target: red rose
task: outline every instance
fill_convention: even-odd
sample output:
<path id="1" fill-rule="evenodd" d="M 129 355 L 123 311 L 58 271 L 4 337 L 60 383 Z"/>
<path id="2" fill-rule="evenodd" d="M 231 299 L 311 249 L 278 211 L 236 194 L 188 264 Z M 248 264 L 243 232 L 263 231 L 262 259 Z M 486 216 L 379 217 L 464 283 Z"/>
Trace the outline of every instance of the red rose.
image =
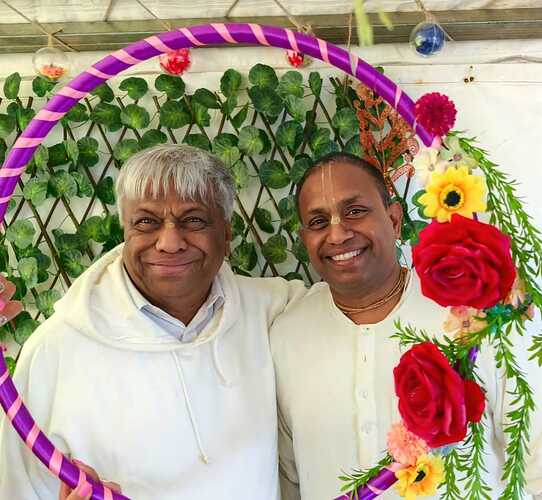
<path id="1" fill-rule="evenodd" d="M 468 420 L 477 421 L 481 418 L 485 404 L 482 391 L 474 381 L 464 381 L 435 344 L 427 341 L 413 347 L 402 356 L 398 365 L 394 369 L 395 391 L 399 401 L 399 411 L 407 429 L 421 438 L 433 449 L 463 440 L 467 432 L 467 424 Z"/>
<path id="2" fill-rule="evenodd" d="M 457 215 L 453 215 L 451 222 L 439 223 L 434 221 L 420 232 L 419 243 L 413 248 L 413 263 L 421 282 L 422 294 L 443 306 L 468 306 L 478 309 L 490 308 L 507 297 L 513 284 L 516 272 L 510 251 L 510 239 L 494 226 Z"/>

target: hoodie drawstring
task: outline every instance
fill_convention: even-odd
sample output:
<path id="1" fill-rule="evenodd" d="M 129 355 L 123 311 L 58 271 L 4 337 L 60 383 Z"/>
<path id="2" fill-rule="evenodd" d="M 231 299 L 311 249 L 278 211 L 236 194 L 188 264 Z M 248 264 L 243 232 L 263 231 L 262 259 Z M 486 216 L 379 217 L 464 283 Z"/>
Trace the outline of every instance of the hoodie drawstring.
<path id="1" fill-rule="evenodd" d="M 183 391 L 185 402 L 189 416 L 190 421 L 200 454 L 200 458 L 204 464 L 210 464 L 210 460 L 203 447 L 199 432 L 197 426 L 193 410 L 191 405 L 189 396 L 180 359 L 172 352 L 173 359 L 174 359 L 177 370 L 178 375 L 180 380 Z"/>

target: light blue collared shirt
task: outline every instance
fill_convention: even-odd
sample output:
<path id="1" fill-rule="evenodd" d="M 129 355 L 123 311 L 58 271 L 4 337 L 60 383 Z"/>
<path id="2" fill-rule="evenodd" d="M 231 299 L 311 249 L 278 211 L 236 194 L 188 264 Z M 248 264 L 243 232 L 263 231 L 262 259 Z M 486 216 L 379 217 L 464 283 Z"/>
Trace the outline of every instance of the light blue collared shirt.
<path id="1" fill-rule="evenodd" d="M 210 292 L 206 300 L 199 309 L 193 318 L 187 326 L 182 322 L 148 301 L 135 286 L 128 274 L 125 268 L 123 268 L 123 273 L 130 296 L 138 309 L 155 323 L 171 335 L 184 343 L 193 341 L 211 320 L 214 315 L 224 304 L 224 294 L 221 286 L 216 276 L 213 282 Z"/>

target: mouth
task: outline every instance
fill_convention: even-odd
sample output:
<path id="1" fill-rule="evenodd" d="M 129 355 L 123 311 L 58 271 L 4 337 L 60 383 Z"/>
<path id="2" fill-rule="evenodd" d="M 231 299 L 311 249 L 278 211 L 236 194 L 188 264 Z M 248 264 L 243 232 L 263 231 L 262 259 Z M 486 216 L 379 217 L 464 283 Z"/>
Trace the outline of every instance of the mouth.
<path id="1" fill-rule="evenodd" d="M 195 263 L 197 261 L 188 261 L 186 262 L 156 262 L 148 263 L 148 267 L 149 266 L 159 274 L 169 274 L 174 273 L 185 270 Z"/>
<path id="2" fill-rule="evenodd" d="M 335 264 L 340 265 L 344 265 L 349 264 L 359 259 L 365 252 L 366 248 L 362 248 L 338 254 L 325 257 Z"/>

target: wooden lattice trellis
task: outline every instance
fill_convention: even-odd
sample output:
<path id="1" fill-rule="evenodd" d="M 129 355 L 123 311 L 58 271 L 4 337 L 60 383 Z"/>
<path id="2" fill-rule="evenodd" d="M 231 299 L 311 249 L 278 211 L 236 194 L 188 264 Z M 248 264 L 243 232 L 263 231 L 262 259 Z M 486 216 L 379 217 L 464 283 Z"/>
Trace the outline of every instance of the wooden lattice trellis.
<path id="1" fill-rule="evenodd" d="M 309 267 L 308 258 L 296 233 L 299 225 L 293 202 L 295 184 L 312 160 L 328 152 L 346 150 L 362 156 L 355 102 L 359 98 L 353 88 L 337 78 L 330 78 L 331 84 L 323 87 L 322 78 L 314 71 L 305 82 L 301 73 L 296 71 L 286 72 L 279 80 L 271 68 L 256 64 L 249 74 L 249 85 L 240 90 L 224 87 L 222 93 L 199 89 L 168 100 L 168 92 L 148 92 L 144 81 L 134 77 L 123 80 L 114 95 L 106 88 L 88 97 L 56 127 L 56 145 L 49 140 L 47 162 L 37 153 L 20 181 L 12 206 L 5 219 L 2 237 L 6 249 L 1 270 L 17 283 L 19 298 L 25 300 L 28 312 L 0 331 L 0 342 L 8 332 L 22 345 L 41 319 L 52 312 L 52 304 L 96 257 L 122 241 L 122 233 L 111 194 L 113 176 L 128 154 L 149 142 L 146 133 L 155 130 L 152 142 L 197 143 L 223 156 L 242 188 L 238 192 L 233 222 L 234 236 L 231 264 L 236 272 L 252 275 L 298 277 L 311 284 L 318 279 Z M 0 143 L 0 153 L 15 141 L 24 127 L 23 118 L 32 118 L 32 109 L 38 109 L 44 104 L 32 97 L 21 98 L 13 94 L 13 82 L 8 78 L 4 90 L 8 98 L 0 98 L 0 136 L 6 140 Z M 189 113 L 189 120 L 180 128 L 172 128 L 163 117 L 165 103 L 173 102 Z M 139 127 L 114 117 L 135 106 L 149 113 L 148 126 Z M 23 219 L 30 219 L 36 231 L 30 244 L 24 248 L 11 231 Z M 47 190 L 35 204 L 24 188 L 48 176 Z M 77 185 L 77 194 L 65 174 L 61 174 L 66 185 L 56 188 L 50 184 L 60 170 L 67 172 Z M 2 125 L 2 118 L 11 116 L 16 124 L 12 132 Z M 244 134 L 250 136 L 252 147 L 240 144 L 238 139 Z M 86 152 L 93 138 L 98 142 L 99 151 Z M 110 123 L 103 118 L 104 108 L 110 112 Z M 39 269 L 34 273 L 32 257 L 36 259 Z M 31 259 L 23 263 L 29 267 L 21 269 L 21 259 Z M 36 79 L 34 89 L 45 83 Z"/>

